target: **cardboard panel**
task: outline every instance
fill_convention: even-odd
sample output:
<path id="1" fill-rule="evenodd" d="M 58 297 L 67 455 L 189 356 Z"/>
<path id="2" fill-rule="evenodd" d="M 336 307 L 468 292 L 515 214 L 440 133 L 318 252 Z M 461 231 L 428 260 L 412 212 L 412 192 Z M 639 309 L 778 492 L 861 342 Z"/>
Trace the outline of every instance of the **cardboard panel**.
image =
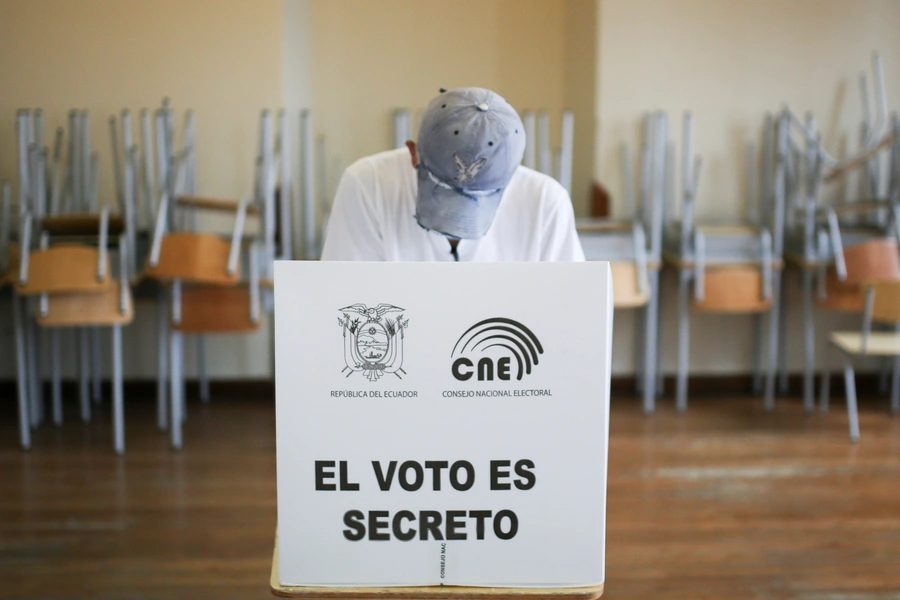
<path id="1" fill-rule="evenodd" d="M 613 298 L 609 263 L 395 263 L 280 261 L 275 264 L 275 299 L 279 585 L 337 587 L 464 586 L 531 588 L 598 587 L 605 579 L 606 483 Z"/>

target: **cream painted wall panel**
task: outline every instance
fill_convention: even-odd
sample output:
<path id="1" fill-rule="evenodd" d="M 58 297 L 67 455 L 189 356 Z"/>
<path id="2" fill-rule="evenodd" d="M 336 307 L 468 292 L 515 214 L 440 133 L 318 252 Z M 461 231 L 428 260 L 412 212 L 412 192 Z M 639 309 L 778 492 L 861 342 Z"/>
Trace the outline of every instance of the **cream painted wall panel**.
<path id="1" fill-rule="evenodd" d="M 303 228 L 304 224 L 300 170 L 300 113 L 302 109 L 312 107 L 314 92 L 311 82 L 311 72 L 313 60 L 312 39 L 313 25 L 311 21 L 310 8 L 311 0 L 283 0 L 283 11 L 282 26 L 283 36 L 281 69 L 282 73 L 283 98 L 282 105 L 286 109 L 289 135 L 290 166 L 293 174 L 293 200 L 294 211 L 292 215 L 295 233 L 293 239 L 294 258 L 301 258 L 305 247 Z"/>
<path id="2" fill-rule="evenodd" d="M 563 0 L 457 0 L 453 2 L 421 2 L 413 0 L 314 0 L 309 4 L 313 54 L 312 81 L 317 132 L 326 136 L 329 156 L 340 156 L 345 166 L 363 156 L 392 147 L 392 111 L 400 107 L 412 108 L 415 122 L 440 87 L 480 86 L 494 89 L 519 110 L 546 107 L 558 122 L 563 103 Z"/>
<path id="3" fill-rule="evenodd" d="M 346 166 L 362 156 L 389 149 L 392 141 L 392 111 L 398 107 L 423 108 L 442 86 L 448 88 L 470 85 L 488 86 L 495 81 L 498 51 L 496 2 L 469 0 L 454 3 L 420 2 L 405 0 L 329 0 L 311 2 L 314 57 L 312 80 L 317 130 L 327 136 L 330 154 L 341 156 Z"/>
<path id="4" fill-rule="evenodd" d="M 157 107 L 163 96 L 169 96 L 176 110 L 194 109 L 197 120 L 199 188 L 206 193 L 222 195 L 245 194 L 251 190 L 258 110 L 264 106 L 278 106 L 281 101 L 281 4 L 275 0 L 259 2 L 248 0 L 156 0 L 56 2 L 52 0 L 0 1 L 0 51 L 5 58 L 0 65 L 4 89 L 0 101 L 0 133 L 5 154 L 14 152 L 14 110 L 20 107 L 42 107 L 47 120 L 47 143 L 53 126 L 63 124 L 67 110 L 76 107 L 91 110 L 93 147 L 101 153 L 101 202 L 110 202 L 113 188 L 106 119 L 123 108 Z M 12 176 L 15 165 L 12 160 L 3 160 L 3 177 Z"/>
<path id="5" fill-rule="evenodd" d="M 0 169 L 4 178 L 16 179 L 14 117 L 17 107 L 42 107 L 45 113 L 48 144 L 54 127 L 64 124 L 69 108 L 85 108 L 91 111 L 93 149 L 101 153 L 100 199 L 103 204 L 112 203 L 113 185 L 107 118 L 123 108 L 157 107 L 162 97 L 168 95 L 180 117 L 184 108 L 194 109 L 197 118 L 198 188 L 205 194 L 234 197 L 251 193 L 259 109 L 279 106 L 282 101 L 282 3 L 277 0 L 127 0 L 84 0 L 77 2 L 46 0 L 1 0 L 0 9 L 0 81 L 4 82 L 0 102 Z M 209 371 L 215 377 L 267 376 L 270 371 L 269 331 L 248 337 L 227 337 L 210 344 Z M 156 344 L 147 335 L 153 331 L 153 310 L 139 310 L 136 323 L 126 330 L 126 350 L 139 348 L 126 356 L 126 377 L 149 377 L 155 374 L 155 359 L 141 349 Z M 11 364 L 0 365 L 0 376 L 12 376 Z M 4 329 L 1 343 L 8 347 L 11 339 Z"/>
<path id="6" fill-rule="evenodd" d="M 593 176 L 596 122 L 595 113 L 596 108 L 597 52 L 597 18 L 598 8 L 596 0 L 567 0 L 564 4 L 565 15 L 564 36 L 564 102 L 566 107 L 572 109 L 575 117 L 575 127 L 573 161 L 572 199 L 577 215 L 588 215 L 590 208 L 590 192 Z"/>
<path id="7" fill-rule="evenodd" d="M 658 108 L 669 111 L 672 132 L 680 138 L 682 110 L 694 111 L 696 149 L 704 158 L 703 177 L 699 188 L 698 209 L 700 216 L 727 217 L 743 213 L 745 206 L 743 195 L 743 144 L 758 134 L 764 112 L 788 102 L 798 111 L 812 110 L 819 121 L 827 149 L 836 154 L 845 143 L 854 148 L 861 112 L 857 81 L 859 71 L 870 69 L 870 51 L 879 50 L 884 58 L 888 92 L 894 91 L 893 107 L 900 105 L 900 38 L 895 34 L 900 21 L 900 3 L 870 0 L 847 2 L 840 0 L 644 0 L 640 2 L 601 0 L 598 105 L 602 129 L 595 173 L 614 191 L 614 211 L 622 213 L 617 145 L 624 140 L 636 145 L 641 111 Z"/>
<path id="8" fill-rule="evenodd" d="M 889 98 L 894 109 L 900 105 L 900 3 L 880 0 L 789 0 L 598 0 L 599 24 L 597 109 L 600 123 L 594 174 L 611 189 L 614 215 L 628 215 L 631 209 L 622 205 L 618 145 L 627 140 L 635 153 L 642 110 L 661 108 L 669 112 L 671 136 L 680 139 L 682 110 L 694 111 L 696 150 L 704 159 L 697 209 L 701 217 L 732 217 L 744 214 L 744 144 L 759 131 L 765 110 L 776 110 L 786 100 L 798 111 L 812 110 L 818 119 L 826 146 L 835 155 L 844 147 L 854 148 L 861 114 L 857 79 L 860 71 L 870 69 L 871 50 L 879 50 L 884 60 Z M 752 318 L 696 315 L 692 315 L 691 373 L 746 373 L 752 368 Z M 676 290 L 671 276 L 666 276 L 661 291 L 662 368 L 673 373 L 676 363 Z M 789 369 L 796 371 L 802 367 L 801 316 L 797 278 L 789 273 L 786 283 L 788 294 Z M 633 348 L 634 310 L 616 314 L 614 369 L 616 373 L 630 373 L 635 365 Z M 859 325 L 853 316 L 825 313 L 818 315 L 818 357 L 837 367 L 834 357 L 825 356 L 824 333 L 835 327 L 854 328 Z M 833 197 L 853 193 L 855 180 L 826 190 Z"/>
<path id="9" fill-rule="evenodd" d="M 559 145 L 561 121 L 560 113 L 565 105 L 565 1 L 551 0 L 499 0 L 497 4 L 499 53 L 496 70 L 497 90 L 520 112 L 526 109 L 547 109 L 551 122 L 551 142 L 553 149 Z"/>

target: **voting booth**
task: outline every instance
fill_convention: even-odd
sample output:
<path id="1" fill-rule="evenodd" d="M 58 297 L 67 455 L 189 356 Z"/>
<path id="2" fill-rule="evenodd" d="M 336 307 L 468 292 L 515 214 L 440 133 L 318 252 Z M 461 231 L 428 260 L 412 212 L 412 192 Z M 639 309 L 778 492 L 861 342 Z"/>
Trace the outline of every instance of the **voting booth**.
<path id="1" fill-rule="evenodd" d="M 605 569 L 606 495 L 613 293 L 608 263 L 356 263 L 292 261 L 275 264 L 275 315 L 278 529 L 271 587 L 276 595 L 332 597 L 364 587 L 376 595 L 430 595 L 446 596 L 467 591 L 560 595 L 585 598 L 601 595 Z"/>

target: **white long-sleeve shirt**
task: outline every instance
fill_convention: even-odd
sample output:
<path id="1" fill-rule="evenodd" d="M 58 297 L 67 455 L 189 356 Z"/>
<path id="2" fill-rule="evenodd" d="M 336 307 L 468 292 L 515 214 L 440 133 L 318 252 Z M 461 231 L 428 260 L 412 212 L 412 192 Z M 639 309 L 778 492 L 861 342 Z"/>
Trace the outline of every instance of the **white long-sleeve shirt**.
<path id="1" fill-rule="evenodd" d="M 321 260 L 370 261 L 454 261 L 446 236 L 422 228 L 415 219 L 417 177 L 407 149 L 402 148 L 363 158 L 351 165 L 343 175 L 338 187 L 328 224 Z M 573 208 L 566 190 L 553 178 L 520 165 L 507 186 L 492 225 L 485 236 L 476 240 L 460 239 L 457 249 L 459 261 L 488 262 L 584 261 L 584 255 L 575 229 Z"/>

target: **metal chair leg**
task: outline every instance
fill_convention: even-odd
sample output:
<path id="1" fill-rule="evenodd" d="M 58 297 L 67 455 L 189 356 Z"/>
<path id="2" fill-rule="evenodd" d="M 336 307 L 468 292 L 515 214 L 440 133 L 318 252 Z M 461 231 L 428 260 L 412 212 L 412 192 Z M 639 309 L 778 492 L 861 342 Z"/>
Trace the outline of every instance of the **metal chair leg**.
<path id="1" fill-rule="evenodd" d="M 172 447 L 177 450 L 182 449 L 182 426 L 183 422 L 182 407 L 183 383 L 181 377 L 181 362 L 182 334 L 177 331 L 170 331 L 170 381 L 171 387 L 170 394 L 171 416 L 170 430 Z"/>
<path id="2" fill-rule="evenodd" d="M 39 388 L 40 376 L 37 343 L 37 337 L 34 324 L 29 315 L 25 302 L 24 323 L 26 347 L 27 378 L 26 382 L 30 404 L 30 414 L 31 426 L 34 430 L 42 421 L 42 412 L 41 408 L 42 399 Z"/>
<path id="3" fill-rule="evenodd" d="M 850 438 L 852 442 L 858 442 L 860 435 L 859 430 L 857 404 L 857 399 L 855 385 L 855 377 L 851 359 L 848 357 L 844 357 L 844 371 L 847 401 L 847 405 L 849 428 Z"/>
<path id="4" fill-rule="evenodd" d="M 636 342 L 634 347 L 635 363 L 634 379 L 635 385 L 635 391 L 637 395 L 643 396 L 645 389 L 645 371 L 647 367 L 646 362 L 646 352 L 641 340 L 646 338 L 646 316 L 643 323 L 638 322 L 635 333 L 635 338 Z"/>
<path id="5" fill-rule="evenodd" d="M 169 376 L 168 369 L 169 332 L 168 315 L 168 305 L 165 290 L 160 288 L 157 304 L 157 332 L 158 354 L 157 393 L 157 418 L 159 431 L 166 431 L 168 427 L 168 397 L 167 388 Z"/>
<path id="6" fill-rule="evenodd" d="M 678 367 L 676 393 L 676 410 L 680 413 L 685 412 L 687 407 L 687 377 L 689 353 L 689 330 L 690 322 L 689 305 L 690 283 L 691 271 L 682 269 L 679 273 L 679 291 L 678 295 L 679 301 L 678 309 L 679 313 L 678 324 Z"/>
<path id="7" fill-rule="evenodd" d="M 101 365 L 101 348 L 99 332 L 99 328 L 95 326 L 90 328 L 90 332 L 91 380 L 92 401 L 97 404 L 102 400 L 101 377 L 102 370 Z"/>
<path id="8" fill-rule="evenodd" d="M 658 298 L 659 272 L 656 270 L 649 274 L 649 280 L 651 296 L 645 310 L 645 317 L 646 321 L 645 328 L 644 349 L 643 393 L 644 397 L 643 404 L 643 410 L 645 414 L 652 414 L 655 410 L 655 405 L 658 364 Z"/>
<path id="9" fill-rule="evenodd" d="M 783 395 L 787 395 L 789 386 L 787 358 L 788 344 L 787 327 L 781 326 L 778 331 L 778 341 L 779 345 L 778 350 L 779 377 L 778 382 L 778 392 Z M 781 297 L 779 302 L 780 310 L 779 322 L 782 324 L 787 324 L 787 291 L 782 279 L 781 292 Z"/>
<path id="10" fill-rule="evenodd" d="M 19 409 L 20 442 L 24 451 L 31 448 L 31 428 L 28 392 L 27 360 L 26 355 L 27 349 L 25 341 L 23 300 L 14 294 L 12 298 L 17 364 L 17 386 Z"/>
<path id="11" fill-rule="evenodd" d="M 781 295 L 780 291 L 781 281 L 781 272 L 777 271 L 772 274 L 772 305 L 770 309 L 768 319 L 769 329 L 767 339 L 768 345 L 765 381 L 765 394 L 764 407 L 766 412 L 772 412 L 774 408 L 774 401 L 778 360 L 778 347 L 780 323 L 780 305 Z"/>
<path id="12" fill-rule="evenodd" d="M 199 391 L 201 402 L 205 404 L 210 401 L 209 381 L 207 367 L 207 353 L 206 336 L 202 335 L 197 335 L 197 354 L 199 377 Z"/>
<path id="13" fill-rule="evenodd" d="M 804 381 L 803 385 L 804 401 L 804 410 L 810 414 L 814 408 L 814 373 L 815 353 L 814 308 L 813 299 L 814 289 L 813 280 L 814 272 L 810 270 L 804 270 L 803 275 L 804 346 Z"/>
<path id="14" fill-rule="evenodd" d="M 60 333 L 57 329 L 50 330 L 51 352 L 51 359 L 52 363 L 51 367 L 52 389 L 53 418 L 55 426 L 60 426 L 63 420 L 61 386 L 61 366 L 59 337 Z"/>
<path id="15" fill-rule="evenodd" d="M 82 421 L 88 424 L 91 420 L 90 393 L 89 392 L 89 356 L 88 337 L 86 329 L 82 327 L 78 329 L 77 333 L 79 349 L 78 353 L 79 357 L 79 391 Z"/>
<path id="16" fill-rule="evenodd" d="M 764 362 L 763 355 L 765 349 L 763 339 L 764 322 L 762 314 L 757 314 L 753 316 L 753 362 L 752 391 L 755 396 L 761 395 L 763 391 L 763 368 Z"/>
<path id="17" fill-rule="evenodd" d="M 121 326 L 116 325 L 112 327 L 113 381 L 113 412 L 114 446 L 116 453 L 120 455 L 124 453 L 125 446 L 124 441 L 124 400 L 123 402 L 122 347 Z"/>

